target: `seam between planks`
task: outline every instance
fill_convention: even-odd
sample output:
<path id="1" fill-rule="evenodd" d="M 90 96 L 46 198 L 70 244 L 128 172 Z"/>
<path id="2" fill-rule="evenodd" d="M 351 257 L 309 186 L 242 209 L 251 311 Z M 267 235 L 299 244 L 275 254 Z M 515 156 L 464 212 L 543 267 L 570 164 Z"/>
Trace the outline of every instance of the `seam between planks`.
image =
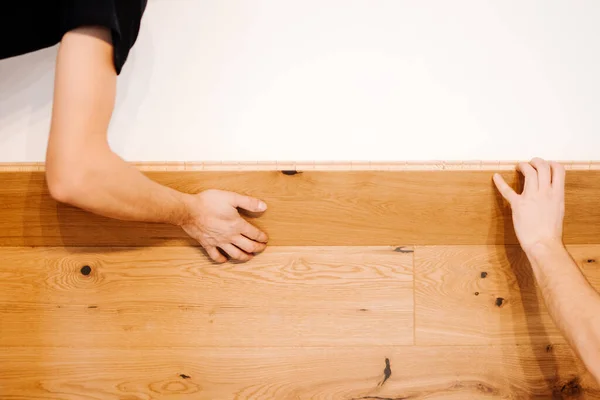
<path id="1" fill-rule="evenodd" d="M 413 246 L 412 261 L 412 283 L 413 291 L 412 289 L 413 299 L 413 344 L 415 347 L 417 342 L 416 339 L 416 310 L 417 312 L 416 305 L 416 265 L 415 261 L 416 257 L 415 255 L 419 246 Z"/>

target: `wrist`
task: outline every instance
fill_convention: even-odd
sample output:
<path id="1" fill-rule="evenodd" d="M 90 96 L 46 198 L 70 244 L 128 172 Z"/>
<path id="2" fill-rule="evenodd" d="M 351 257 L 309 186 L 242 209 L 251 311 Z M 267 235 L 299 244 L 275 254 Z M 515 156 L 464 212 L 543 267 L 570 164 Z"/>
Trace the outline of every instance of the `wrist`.
<path id="1" fill-rule="evenodd" d="M 177 226 L 182 226 L 186 224 L 191 218 L 191 210 L 193 209 L 192 204 L 195 196 L 185 193 L 178 192 L 178 206 L 176 210 L 172 215 L 170 223 Z"/>
<path id="2" fill-rule="evenodd" d="M 543 259 L 550 257 L 553 257 L 562 252 L 566 251 L 564 245 L 560 239 L 552 239 L 550 240 L 545 240 L 536 242 L 528 246 L 523 248 L 528 258 L 532 261 L 538 262 Z"/>

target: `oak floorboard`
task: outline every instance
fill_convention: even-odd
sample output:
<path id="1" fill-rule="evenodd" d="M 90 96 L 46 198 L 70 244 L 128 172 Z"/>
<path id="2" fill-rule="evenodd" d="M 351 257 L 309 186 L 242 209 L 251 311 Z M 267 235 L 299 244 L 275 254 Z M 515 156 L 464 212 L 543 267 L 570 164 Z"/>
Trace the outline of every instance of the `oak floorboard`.
<path id="1" fill-rule="evenodd" d="M 328 246 L 506 244 L 517 244 L 512 227 L 511 214 L 492 183 L 492 171 L 422 170 L 406 171 L 301 171 L 295 174 L 285 174 L 280 171 L 147 171 L 145 175 L 158 182 L 186 193 L 197 193 L 208 188 L 229 190 L 264 199 L 270 207 L 260 218 L 251 218 L 252 222 L 268 232 L 273 246 Z M 180 229 L 166 225 L 117 221 L 97 216 L 53 201 L 47 190 L 43 171 L 0 171 L 0 246 L 141 246 L 198 245 Z M 596 206 L 600 195 L 600 170 L 574 170 L 567 173 L 565 231 L 565 242 L 571 244 L 587 244 L 597 242 L 600 235 L 600 207 Z M 517 173 L 503 170 L 502 175 L 512 185 L 519 186 Z"/>
<path id="2" fill-rule="evenodd" d="M 0 346 L 61 346 L 65 347 L 112 346 L 130 347 L 181 346 L 323 346 L 405 345 L 413 343 L 413 301 L 412 250 L 405 247 L 401 253 L 391 247 L 357 248 L 271 247 L 248 263 L 213 264 L 194 247 L 141 247 L 137 248 L 0 248 Z M 88 276 L 81 273 L 84 266 L 90 267 Z"/>
<path id="3" fill-rule="evenodd" d="M 526 257 L 519 246 L 427 246 L 415 248 L 415 342 L 419 345 L 455 345 L 546 344 L 565 343 L 564 339 L 550 318 Z M 600 289 L 600 269 L 596 260 L 600 260 L 600 245 L 580 245 L 567 247 L 588 279 L 596 289 Z"/>
<path id="4" fill-rule="evenodd" d="M 155 348 L 151 349 L 93 348 L 86 349 L 14 347 L 0 353 L 0 397 L 5 400 L 26 399 L 67 400 L 93 399 L 146 400 L 153 399 L 236 400 L 366 400 L 433 399 L 456 400 L 506 399 L 599 399 L 599 389 L 566 345 L 557 345 L 549 349 L 544 346 L 442 346 L 354 347 L 214 348 Z M 386 381 L 386 358 L 391 373 Z"/>

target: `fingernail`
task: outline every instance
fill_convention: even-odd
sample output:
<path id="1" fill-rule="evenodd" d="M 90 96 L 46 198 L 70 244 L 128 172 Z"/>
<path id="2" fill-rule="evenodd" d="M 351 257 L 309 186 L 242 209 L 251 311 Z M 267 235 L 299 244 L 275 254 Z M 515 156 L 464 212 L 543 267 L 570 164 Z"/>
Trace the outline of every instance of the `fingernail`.
<path id="1" fill-rule="evenodd" d="M 268 208 L 267 207 L 266 203 L 265 203 L 261 201 L 260 203 L 259 201 L 258 210 L 260 211 L 264 211 Z"/>

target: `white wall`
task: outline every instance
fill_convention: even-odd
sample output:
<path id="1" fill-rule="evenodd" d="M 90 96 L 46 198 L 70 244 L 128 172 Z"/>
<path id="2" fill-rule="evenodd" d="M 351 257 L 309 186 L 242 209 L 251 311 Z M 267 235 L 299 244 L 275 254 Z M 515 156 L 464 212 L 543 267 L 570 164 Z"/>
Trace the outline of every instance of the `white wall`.
<path id="1" fill-rule="evenodd" d="M 138 41 L 119 81 L 118 103 L 109 135 L 113 148 L 128 160 L 293 160 L 470 160 L 527 159 L 534 155 L 563 160 L 598 160 L 600 140 L 600 0 L 150 0 Z M 44 157 L 49 121 L 55 48 L 0 62 L 0 161 L 41 161 Z"/>

